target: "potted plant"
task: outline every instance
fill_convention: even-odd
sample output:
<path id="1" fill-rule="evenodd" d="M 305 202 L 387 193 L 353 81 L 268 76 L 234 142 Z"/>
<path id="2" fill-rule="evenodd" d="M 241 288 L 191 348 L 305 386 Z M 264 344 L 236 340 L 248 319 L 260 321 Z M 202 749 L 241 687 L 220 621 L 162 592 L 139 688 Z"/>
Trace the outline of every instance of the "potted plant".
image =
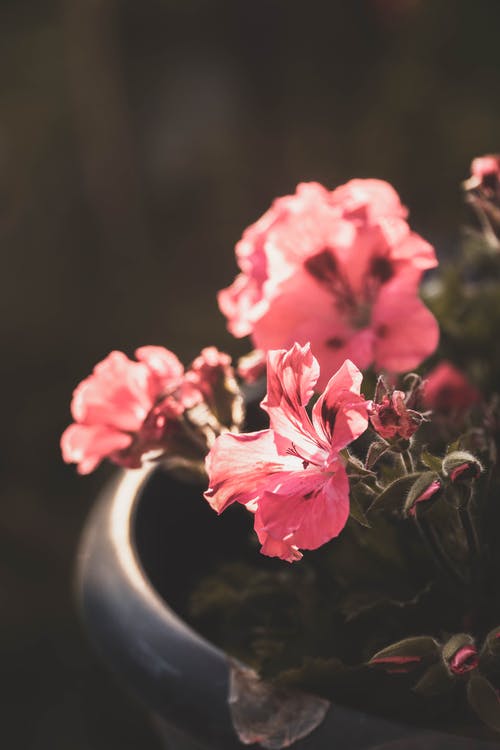
<path id="1" fill-rule="evenodd" d="M 81 550 L 80 583 L 84 615 L 97 646 L 168 731 L 188 731 L 187 748 L 198 741 L 217 748 L 255 742 L 273 749 L 297 742 L 299 747 L 373 747 L 392 742 L 403 746 L 478 747 L 500 738 L 500 618 L 496 450 L 500 364 L 490 348 L 496 331 L 500 269 L 496 228 L 500 204 L 498 159 L 475 160 L 465 193 L 479 220 L 459 260 L 427 284 L 426 299 L 441 324 L 441 343 L 436 318 L 418 296 L 423 273 L 437 264 L 434 248 L 408 228 L 405 210 L 390 185 L 376 180 L 355 180 L 331 192 L 314 183 L 299 186 L 295 195 L 279 199 L 236 245 L 241 272 L 232 286 L 219 294 L 219 303 L 235 336 L 251 335 L 257 350 L 234 371 L 229 357 L 210 346 L 185 370 L 173 353 L 161 347 L 140 347 L 134 361 L 113 351 L 75 391 L 71 408 L 75 420 L 62 437 L 63 456 L 85 474 L 106 457 L 127 469 L 93 512 Z M 268 372 L 261 409 L 254 404 L 263 368 Z M 251 384 L 245 398 L 237 377 Z M 253 519 L 255 536 L 248 537 L 248 519 Z M 421 374 L 411 372 L 430 356 Z M 218 648 L 195 632 L 194 623 Z"/>

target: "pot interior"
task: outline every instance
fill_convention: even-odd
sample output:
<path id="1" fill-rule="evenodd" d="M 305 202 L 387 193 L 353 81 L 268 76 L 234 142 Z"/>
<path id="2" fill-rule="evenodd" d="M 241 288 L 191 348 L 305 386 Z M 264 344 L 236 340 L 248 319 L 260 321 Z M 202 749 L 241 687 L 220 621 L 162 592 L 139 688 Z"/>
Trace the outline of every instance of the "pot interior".
<path id="1" fill-rule="evenodd" d="M 160 470 L 155 472 L 145 484 L 135 510 L 133 536 L 139 561 L 147 577 L 164 600 L 179 614 L 185 615 L 190 591 L 200 578 L 213 570 L 220 563 L 237 559 L 266 569 L 279 568 L 280 561 L 262 557 L 258 552 L 259 546 L 252 530 L 252 518 L 248 511 L 236 504 L 219 516 L 210 507 L 203 497 L 204 487 L 181 481 Z"/>

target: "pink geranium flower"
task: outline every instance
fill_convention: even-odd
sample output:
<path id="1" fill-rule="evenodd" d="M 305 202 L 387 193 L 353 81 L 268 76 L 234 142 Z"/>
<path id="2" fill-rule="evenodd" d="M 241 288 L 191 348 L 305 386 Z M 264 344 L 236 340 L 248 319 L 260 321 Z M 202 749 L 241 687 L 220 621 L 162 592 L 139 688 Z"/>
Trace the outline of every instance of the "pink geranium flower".
<path id="1" fill-rule="evenodd" d="M 229 356 L 212 347 L 204 349 L 186 374 L 176 355 L 162 347 L 146 346 L 135 350 L 137 361 L 131 361 L 123 352 L 113 351 L 95 367 L 93 373 L 78 385 L 73 394 L 71 409 L 75 422 L 68 427 L 61 437 L 61 447 L 64 461 L 78 464 L 78 471 L 83 474 L 93 471 L 105 457 L 115 463 L 130 468 L 139 468 L 144 455 L 152 451 L 168 452 L 181 430 L 181 422 L 185 411 L 205 402 L 208 409 L 214 409 L 218 398 L 217 388 L 229 388 L 234 379 Z"/>
<path id="2" fill-rule="evenodd" d="M 434 318 L 417 296 L 422 272 L 437 265 L 434 249 L 410 229 L 405 219 L 407 213 L 391 186 L 380 180 L 353 180 L 331 192 L 316 183 L 298 185 L 296 195 L 279 198 L 264 216 L 246 231 L 236 249 L 241 272 L 232 285 L 219 293 L 219 307 L 227 317 L 229 330 L 236 336 L 251 334 L 255 347 L 265 350 L 290 346 L 295 341 L 311 344 L 321 365 L 322 374 L 317 386 L 324 387 L 328 373 L 338 368 L 345 359 L 352 359 L 362 370 L 374 362 L 377 368 L 398 372 L 414 368 L 436 348 L 439 329 Z"/>
<path id="3" fill-rule="evenodd" d="M 79 473 L 86 474 L 92 472 L 105 457 L 118 464 L 132 468 L 140 466 L 143 453 L 159 447 L 164 440 L 167 426 L 176 420 L 184 409 L 183 396 L 188 400 L 193 396 L 190 390 L 183 391 L 183 380 L 184 368 L 175 355 L 164 347 L 146 346 L 136 350 L 137 362 L 131 361 L 123 352 L 113 351 L 102 361 L 96 365 L 92 374 L 78 385 L 73 394 L 71 410 L 75 422 L 66 429 L 61 438 L 61 447 L 64 460 L 69 463 L 77 463 Z"/>
<path id="4" fill-rule="evenodd" d="M 325 390 L 313 408 L 311 421 L 306 410 L 319 376 L 319 366 L 308 345 L 294 344 L 290 350 L 269 351 L 267 366 L 267 394 L 261 405 L 270 416 L 270 429 L 248 434 L 227 433 L 218 437 L 206 460 L 209 484 L 205 497 L 218 514 L 235 501 L 244 504 L 254 515 L 254 526 L 262 546 L 262 553 L 292 562 L 301 557 L 300 549 L 315 549 L 339 534 L 346 524 L 349 514 L 349 481 L 340 451 L 365 431 L 367 424 L 366 401 L 359 395 L 362 375 L 352 362 L 346 361 L 330 380 Z"/>
<path id="5" fill-rule="evenodd" d="M 444 412 L 463 411 L 480 400 L 480 393 L 467 379 L 464 374 L 448 361 L 442 361 L 427 377 L 424 387 L 423 396 L 424 403 L 427 407 L 436 411 Z"/>
<path id="6" fill-rule="evenodd" d="M 481 183 L 486 180 L 492 179 L 498 182 L 500 175 L 500 155 L 496 154 L 497 155 L 487 155 L 474 158 L 471 164 L 471 174 Z"/>

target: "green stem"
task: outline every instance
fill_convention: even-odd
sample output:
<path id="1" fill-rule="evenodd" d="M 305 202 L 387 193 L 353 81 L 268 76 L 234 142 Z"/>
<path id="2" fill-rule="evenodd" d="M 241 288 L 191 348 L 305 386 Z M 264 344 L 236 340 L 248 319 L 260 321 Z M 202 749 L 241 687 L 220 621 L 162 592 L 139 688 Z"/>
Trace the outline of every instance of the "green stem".
<path id="1" fill-rule="evenodd" d="M 402 469 L 404 475 L 406 475 L 409 473 L 407 463 L 402 452 L 398 452 L 397 455 L 399 459 L 400 465 Z"/>
<path id="2" fill-rule="evenodd" d="M 408 473 L 413 473 L 415 470 L 414 463 L 411 454 L 409 450 L 406 450 L 402 455 L 404 463 L 405 463 L 406 471 Z"/>
<path id="3" fill-rule="evenodd" d="M 458 509 L 458 514 L 468 549 L 471 572 L 471 582 L 474 588 L 477 586 L 480 576 L 480 557 L 478 540 L 476 530 L 469 511 L 468 507 L 463 507 Z"/>
<path id="4" fill-rule="evenodd" d="M 437 567 L 450 581 L 460 594 L 463 589 L 463 581 L 449 560 L 438 538 L 435 533 L 433 528 L 426 519 L 422 518 L 418 519 L 415 515 L 415 521 L 421 537 L 428 549 Z"/>

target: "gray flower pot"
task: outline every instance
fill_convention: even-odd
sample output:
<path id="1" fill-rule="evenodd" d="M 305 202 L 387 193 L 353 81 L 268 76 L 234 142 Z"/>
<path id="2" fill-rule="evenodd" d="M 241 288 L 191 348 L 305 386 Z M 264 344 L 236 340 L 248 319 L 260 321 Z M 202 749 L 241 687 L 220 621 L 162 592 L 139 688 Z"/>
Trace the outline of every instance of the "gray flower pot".
<path id="1" fill-rule="evenodd" d="M 244 535 L 248 533 L 248 518 L 238 513 L 219 517 L 202 501 L 200 488 L 176 481 L 156 467 L 123 472 L 103 492 L 89 518 L 82 541 L 78 563 L 78 594 L 84 623 L 94 646 L 125 687 L 135 694 L 149 711 L 168 748 L 179 750 L 237 750 L 243 747 L 234 730 L 227 700 L 230 666 L 225 654 L 198 634 L 175 613 L 175 607 L 182 607 L 190 584 L 208 560 L 220 560 L 237 551 Z M 499 744 L 415 729 L 338 706 L 331 706 L 321 724 L 310 735 L 294 744 L 295 750 L 357 750 L 381 748 L 394 749 L 484 750 L 499 748 Z"/>

